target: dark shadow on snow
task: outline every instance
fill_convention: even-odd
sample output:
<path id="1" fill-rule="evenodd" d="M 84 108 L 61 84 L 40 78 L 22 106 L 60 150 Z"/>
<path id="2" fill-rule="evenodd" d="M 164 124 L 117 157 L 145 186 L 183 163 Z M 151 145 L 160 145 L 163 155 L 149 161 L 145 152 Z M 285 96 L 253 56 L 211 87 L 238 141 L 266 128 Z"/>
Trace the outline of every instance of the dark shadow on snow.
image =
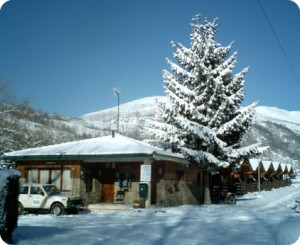
<path id="1" fill-rule="evenodd" d="M 256 197 L 250 198 L 237 197 L 236 200 L 237 202 L 242 201 L 248 201 L 252 200 L 257 199 Z"/>
<path id="2" fill-rule="evenodd" d="M 18 226 L 13 233 L 13 244 L 16 244 L 21 241 L 28 240 L 33 240 L 37 238 L 45 237 L 49 237 L 60 234 L 65 233 L 70 230 L 70 229 L 55 227 L 35 226 Z"/>

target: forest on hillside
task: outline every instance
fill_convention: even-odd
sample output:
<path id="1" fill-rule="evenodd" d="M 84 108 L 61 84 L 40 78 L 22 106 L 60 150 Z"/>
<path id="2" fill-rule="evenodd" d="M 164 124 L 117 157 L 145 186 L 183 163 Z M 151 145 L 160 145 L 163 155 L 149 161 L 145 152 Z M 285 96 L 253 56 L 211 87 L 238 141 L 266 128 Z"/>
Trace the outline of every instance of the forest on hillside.
<path id="1" fill-rule="evenodd" d="M 11 92 L 9 91 L 8 84 L 1 84 L 0 87 L 0 154 L 11 151 L 27 148 L 42 146 L 87 138 L 91 138 L 93 136 L 85 131 L 81 132 L 80 133 L 76 127 L 67 124 L 72 120 L 69 118 L 51 114 L 33 109 L 28 101 L 23 101 L 19 102 L 16 98 L 12 96 Z"/>

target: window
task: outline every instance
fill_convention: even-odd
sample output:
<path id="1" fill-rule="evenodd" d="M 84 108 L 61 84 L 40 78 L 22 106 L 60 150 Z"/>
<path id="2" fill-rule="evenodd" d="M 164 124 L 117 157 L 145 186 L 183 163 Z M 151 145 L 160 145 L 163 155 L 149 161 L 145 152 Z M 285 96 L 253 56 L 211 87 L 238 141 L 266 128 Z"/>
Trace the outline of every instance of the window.
<path id="1" fill-rule="evenodd" d="M 58 189 L 61 189 L 61 170 L 59 169 L 55 170 L 57 169 L 55 169 L 51 171 L 51 181 L 50 183 L 55 185 Z"/>
<path id="2" fill-rule="evenodd" d="M 28 182 L 31 183 L 38 183 L 38 169 L 29 169 L 28 172 Z"/>
<path id="3" fill-rule="evenodd" d="M 42 193 L 42 191 L 40 187 L 39 187 L 31 187 L 30 194 L 37 194 L 35 195 L 40 194 Z"/>
<path id="4" fill-rule="evenodd" d="M 200 186 L 201 184 L 201 174 L 199 173 L 197 173 L 197 186 Z"/>
<path id="5" fill-rule="evenodd" d="M 184 180 L 184 171 L 178 170 L 176 172 L 176 179 L 173 185 L 175 189 L 175 191 L 179 191 L 179 182 L 182 180 Z"/>
<path id="6" fill-rule="evenodd" d="M 176 181 L 178 182 L 182 180 L 184 180 L 184 171 L 177 170 L 176 173 Z"/>
<path id="7" fill-rule="evenodd" d="M 29 187 L 27 186 L 20 186 L 20 192 L 18 193 L 23 194 L 28 194 L 28 191 Z"/>
<path id="8" fill-rule="evenodd" d="M 71 189 L 71 169 L 69 168 L 57 168 L 55 169 L 28 169 L 28 182 L 31 183 L 50 184 L 54 184 L 59 190 L 70 191 Z"/>
<path id="9" fill-rule="evenodd" d="M 92 192 L 93 188 L 93 180 L 94 179 L 90 178 L 86 180 L 86 192 Z"/>
<path id="10" fill-rule="evenodd" d="M 51 172 L 47 169 L 41 169 L 40 172 L 40 179 L 39 183 L 44 184 L 49 184 L 49 172 Z"/>
<path id="11" fill-rule="evenodd" d="M 71 190 L 71 169 L 69 168 L 65 168 L 64 170 L 63 168 L 62 181 L 62 190 Z"/>

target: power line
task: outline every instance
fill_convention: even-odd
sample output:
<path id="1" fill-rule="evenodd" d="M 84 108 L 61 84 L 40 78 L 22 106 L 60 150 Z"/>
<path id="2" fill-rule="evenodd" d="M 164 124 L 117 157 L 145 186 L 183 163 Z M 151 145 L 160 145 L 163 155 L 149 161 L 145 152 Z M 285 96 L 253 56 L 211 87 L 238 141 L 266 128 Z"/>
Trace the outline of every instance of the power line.
<path id="1" fill-rule="evenodd" d="M 258 3 L 262 12 L 263 12 L 265 19 L 266 19 L 269 26 L 279 46 L 286 60 L 291 71 L 295 78 L 297 83 L 300 85 L 300 81 L 292 65 L 291 64 L 285 51 L 283 48 L 283 47 L 271 23 L 271 22 L 268 17 L 260 1 L 261 0 L 257 0 Z"/>

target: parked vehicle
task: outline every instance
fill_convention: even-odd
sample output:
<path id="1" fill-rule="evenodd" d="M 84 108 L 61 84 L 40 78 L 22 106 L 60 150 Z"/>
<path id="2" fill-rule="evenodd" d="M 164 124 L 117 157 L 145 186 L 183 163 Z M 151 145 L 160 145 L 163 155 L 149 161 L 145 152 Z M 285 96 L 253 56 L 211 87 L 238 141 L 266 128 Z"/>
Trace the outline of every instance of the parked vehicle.
<path id="1" fill-rule="evenodd" d="M 236 204 L 236 200 L 235 193 L 230 192 L 223 189 L 219 186 L 213 186 L 211 195 L 212 201 L 212 203 L 217 204 L 223 204 L 234 205 Z"/>
<path id="2" fill-rule="evenodd" d="M 25 213 L 25 211 L 32 212 L 50 212 L 52 215 L 59 216 L 66 213 L 70 213 L 75 214 L 83 208 L 83 201 L 81 197 L 73 197 L 64 195 L 58 191 L 55 185 L 49 184 L 23 184 L 20 186 L 19 201 L 19 206 L 18 211 L 20 215 Z"/>
<path id="3" fill-rule="evenodd" d="M 230 205 L 235 205 L 236 203 L 236 198 L 234 194 L 230 192 L 220 192 L 219 195 L 219 202 L 222 203 Z"/>

